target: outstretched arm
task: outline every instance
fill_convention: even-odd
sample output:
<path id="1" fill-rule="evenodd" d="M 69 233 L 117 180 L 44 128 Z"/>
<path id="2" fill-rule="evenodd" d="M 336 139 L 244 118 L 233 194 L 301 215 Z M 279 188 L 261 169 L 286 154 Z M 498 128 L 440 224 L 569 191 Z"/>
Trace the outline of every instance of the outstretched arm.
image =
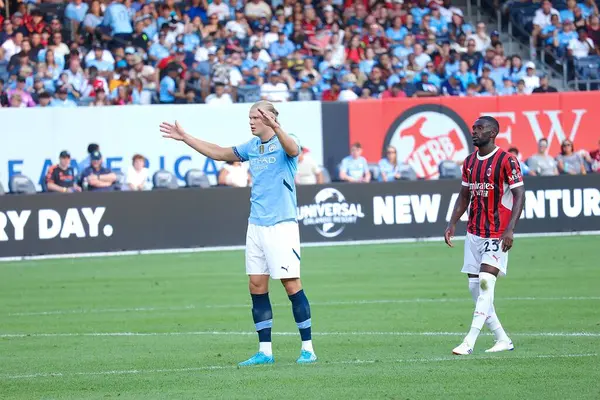
<path id="1" fill-rule="evenodd" d="M 221 147 L 221 146 L 196 138 L 186 133 L 184 129 L 175 120 L 175 124 L 164 122 L 160 124 L 160 130 L 163 134 L 163 137 L 172 139 L 183 142 L 201 154 L 216 161 L 240 161 L 234 153 L 232 148 Z"/>
<path id="2" fill-rule="evenodd" d="M 463 185 L 460 192 L 457 200 L 448 226 L 445 232 L 445 241 L 448 246 L 453 247 L 451 239 L 454 236 L 456 224 L 465 212 L 469 204 L 470 196 L 469 190 L 468 186 Z"/>

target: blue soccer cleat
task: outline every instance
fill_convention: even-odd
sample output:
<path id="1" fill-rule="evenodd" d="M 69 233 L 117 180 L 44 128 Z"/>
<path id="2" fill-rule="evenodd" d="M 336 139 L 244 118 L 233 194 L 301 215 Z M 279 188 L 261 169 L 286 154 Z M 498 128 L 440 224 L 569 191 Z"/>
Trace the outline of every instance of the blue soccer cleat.
<path id="1" fill-rule="evenodd" d="M 297 363 L 300 364 L 306 364 L 313 363 L 317 361 L 317 356 L 312 352 L 306 350 L 302 350 L 301 353 L 300 357 L 297 359 Z"/>
<path id="2" fill-rule="evenodd" d="M 239 363 L 238 366 L 242 367 L 243 366 L 261 365 L 266 364 L 273 364 L 274 362 L 274 358 L 272 355 L 270 356 L 265 355 L 264 353 L 259 351 L 257 353 L 247 360 Z"/>

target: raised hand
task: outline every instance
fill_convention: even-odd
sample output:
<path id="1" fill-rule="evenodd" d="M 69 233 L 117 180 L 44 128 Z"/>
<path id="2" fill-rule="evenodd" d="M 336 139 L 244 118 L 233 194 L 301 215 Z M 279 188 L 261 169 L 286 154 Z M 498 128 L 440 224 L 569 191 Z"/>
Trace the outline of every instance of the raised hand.
<path id="1" fill-rule="evenodd" d="M 180 141 L 184 140 L 186 134 L 184 130 L 176 120 L 174 125 L 168 122 L 164 122 L 160 124 L 160 130 L 162 134 L 163 132 L 163 137 Z"/>
<path id="2" fill-rule="evenodd" d="M 273 115 L 259 108 L 258 109 L 259 113 L 260 113 L 262 118 L 262 122 L 267 126 L 273 129 L 275 129 L 279 127 L 280 126 Z"/>

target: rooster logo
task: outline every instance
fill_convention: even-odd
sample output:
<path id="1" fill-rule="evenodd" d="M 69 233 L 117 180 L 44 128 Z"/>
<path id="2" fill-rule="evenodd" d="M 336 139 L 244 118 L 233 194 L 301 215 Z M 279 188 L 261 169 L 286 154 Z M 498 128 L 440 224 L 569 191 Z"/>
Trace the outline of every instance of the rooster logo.
<path id="1" fill-rule="evenodd" d="M 439 176 L 438 165 L 444 160 L 461 161 L 472 151 L 467 138 L 469 134 L 469 129 L 461 118 L 453 111 L 445 107 L 437 105 L 424 105 L 409 109 L 396 120 L 388 132 L 386 140 L 385 147 L 390 145 L 396 148 L 399 161 L 407 163 L 412 167 L 420 178 L 434 179 Z"/>

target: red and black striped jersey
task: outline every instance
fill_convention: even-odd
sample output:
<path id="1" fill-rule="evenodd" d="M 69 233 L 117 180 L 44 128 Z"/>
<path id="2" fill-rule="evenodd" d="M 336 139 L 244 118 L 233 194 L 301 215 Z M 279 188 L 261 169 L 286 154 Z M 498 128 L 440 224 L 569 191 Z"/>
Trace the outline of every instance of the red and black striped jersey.
<path id="1" fill-rule="evenodd" d="M 485 238 L 499 238 L 509 223 L 511 216 L 513 204 L 513 197 L 511 189 L 524 185 L 519 161 L 511 154 L 498 148 L 482 158 L 477 151 L 469 155 L 464 161 L 462 175 L 462 185 L 469 188 L 470 194 L 470 204 L 468 212 L 468 222 L 467 231 L 474 235 Z"/>

